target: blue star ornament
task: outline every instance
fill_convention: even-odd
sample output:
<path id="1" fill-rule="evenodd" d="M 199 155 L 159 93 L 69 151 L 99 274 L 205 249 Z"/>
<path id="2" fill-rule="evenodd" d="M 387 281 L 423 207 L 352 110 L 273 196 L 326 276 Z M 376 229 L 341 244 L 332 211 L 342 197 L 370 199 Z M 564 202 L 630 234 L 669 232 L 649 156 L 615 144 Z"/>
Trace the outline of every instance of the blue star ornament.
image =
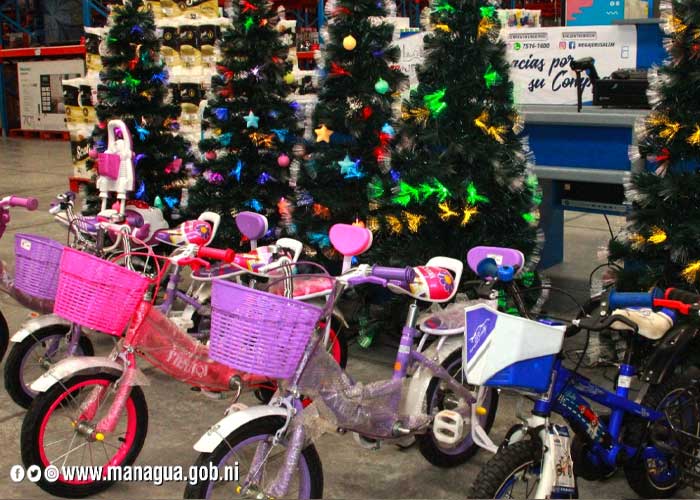
<path id="1" fill-rule="evenodd" d="M 260 118 L 254 114 L 252 110 L 248 113 L 250 114 L 243 118 L 246 122 L 247 126 L 247 128 L 256 128 L 256 130 L 259 126 L 259 122 Z"/>
<path id="2" fill-rule="evenodd" d="M 344 176 L 345 175 L 355 166 L 355 162 L 354 162 L 350 159 L 349 155 L 346 154 L 344 160 L 336 162 L 338 163 L 338 164 L 341 168 L 341 172 Z"/>

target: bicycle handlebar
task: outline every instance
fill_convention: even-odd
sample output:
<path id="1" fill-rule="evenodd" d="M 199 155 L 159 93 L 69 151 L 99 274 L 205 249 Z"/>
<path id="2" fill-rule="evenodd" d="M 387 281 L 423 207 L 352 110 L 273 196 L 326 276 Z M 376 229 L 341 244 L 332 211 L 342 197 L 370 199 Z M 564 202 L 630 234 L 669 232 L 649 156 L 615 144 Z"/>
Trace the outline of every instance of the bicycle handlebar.
<path id="1" fill-rule="evenodd" d="M 645 307 L 652 308 L 654 299 L 663 297 L 661 290 L 655 289 L 651 292 L 632 292 L 618 292 L 613 289 L 610 292 L 608 296 L 608 302 L 610 309 L 618 309 L 632 307 Z"/>
<path id="2" fill-rule="evenodd" d="M 408 284 L 412 283 L 416 277 L 414 269 L 410 267 L 401 268 L 385 267 L 374 265 L 371 270 L 371 276 L 374 277 L 389 281 L 396 281 Z"/>
<path id="3" fill-rule="evenodd" d="M 212 260 L 216 260 L 221 261 L 227 263 L 231 263 L 235 260 L 236 253 L 231 249 L 222 250 L 209 247 L 199 247 L 197 255 L 198 257 Z"/>
<path id="4" fill-rule="evenodd" d="M 664 295 L 664 298 L 670 300 L 679 301 L 689 305 L 700 303 L 700 295 L 695 293 L 677 289 L 673 288 L 669 288 Z"/>
<path id="5" fill-rule="evenodd" d="M 32 197 L 28 198 L 21 197 L 15 196 L 9 196 L 6 200 L 5 206 L 10 207 L 17 207 L 24 208 L 30 211 L 35 211 L 38 207 L 39 203 L 37 199 Z"/>
<path id="6" fill-rule="evenodd" d="M 639 327 L 635 322 L 624 316 L 620 315 L 613 315 L 605 317 L 602 321 L 597 318 L 586 318 L 579 320 L 575 320 L 579 323 L 575 324 L 582 329 L 598 332 L 608 329 L 614 322 L 620 322 L 630 327 L 630 329 L 636 332 Z"/>

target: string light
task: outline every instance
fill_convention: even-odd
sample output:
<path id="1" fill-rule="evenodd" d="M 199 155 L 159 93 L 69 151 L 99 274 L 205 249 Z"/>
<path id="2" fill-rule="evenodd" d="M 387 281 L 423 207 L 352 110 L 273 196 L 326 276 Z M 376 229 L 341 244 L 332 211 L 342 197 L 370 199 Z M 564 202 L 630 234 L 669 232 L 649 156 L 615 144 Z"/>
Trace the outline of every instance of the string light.
<path id="1" fill-rule="evenodd" d="M 700 273 L 700 261 L 696 261 L 691 263 L 685 267 L 682 273 L 682 277 L 691 284 L 696 282 Z"/>
<path id="2" fill-rule="evenodd" d="M 501 81 L 501 77 L 499 73 L 493 68 L 491 64 L 489 64 L 484 74 L 484 78 L 487 88 L 489 89 L 494 86 L 499 84 Z"/>
<path id="3" fill-rule="evenodd" d="M 385 219 L 389 226 L 391 233 L 398 235 L 403 231 L 403 225 L 401 221 L 397 217 L 392 215 L 388 215 Z"/>
<path id="4" fill-rule="evenodd" d="M 477 34 L 477 38 L 481 38 L 482 36 L 490 34 L 493 29 L 495 28 L 496 24 L 488 17 L 482 17 L 481 21 L 479 22 Z"/>
<path id="5" fill-rule="evenodd" d="M 700 125 L 696 124 L 694 132 L 686 139 L 687 143 L 691 145 L 692 146 L 700 146 Z"/>
<path id="6" fill-rule="evenodd" d="M 419 215 L 409 212 L 404 211 L 403 214 L 407 224 L 409 231 L 413 233 L 417 233 L 421 225 L 426 218 L 425 216 Z"/>
<path id="7" fill-rule="evenodd" d="M 476 207 L 466 206 L 463 212 L 463 217 L 461 223 L 462 226 L 465 226 L 471 222 L 472 218 L 478 214 L 479 212 L 477 208 Z"/>
<path id="8" fill-rule="evenodd" d="M 430 116 L 430 111 L 425 108 L 413 108 L 403 107 L 402 110 L 402 119 L 405 121 L 415 121 L 419 125 L 424 127 L 427 123 Z"/>
<path id="9" fill-rule="evenodd" d="M 508 128 L 504 126 L 498 126 L 496 127 L 489 125 L 489 114 L 487 110 L 485 110 L 474 120 L 474 124 L 487 135 L 488 135 L 498 142 L 502 144 L 505 142 L 503 135 L 508 132 Z"/>
<path id="10" fill-rule="evenodd" d="M 467 188 L 467 202 L 471 205 L 475 205 L 479 203 L 491 203 L 488 197 L 479 194 L 475 185 L 473 182 L 470 182 Z"/>
<path id="11" fill-rule="evenodd" d="M 460 215 L 459 213 L 451 209 L 448 202 L 443 202 L 438 205 L 438 209 L 440 210 L 439 216 L 441 220 L 446 221 L 453 217 L 456 217 Z"/>
<path id="12" fill-rule="evenodd" d="M 444 88 L 430 94 L 426 94 L 423 99 L 427 109 L 429 110 L 433 117 L 439 116 L 447 107 L 447 104 L 443 102 L 446 93 L 446 89 Z"/>
<path id="13" fill-rule="evenodd" d="M 654 244 L 661 244 L 667 240 L 667 235 L 665 231 L 658 227 L 654 226 L 652 229 L 652 233 L 650 237 L 649 237 L 647 241 Z"/>

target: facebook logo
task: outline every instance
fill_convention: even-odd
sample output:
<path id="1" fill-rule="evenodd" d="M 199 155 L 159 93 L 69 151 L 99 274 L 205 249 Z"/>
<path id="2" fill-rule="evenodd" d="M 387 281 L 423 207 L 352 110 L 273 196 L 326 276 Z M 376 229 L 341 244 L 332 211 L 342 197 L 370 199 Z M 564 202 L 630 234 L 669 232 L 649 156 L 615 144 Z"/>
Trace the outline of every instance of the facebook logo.
<path id="1" fill-rule="evenodd" d="M 569 44 L 569 49 L 575 49 L 576 47 L 576 42 L 574 41 L 570 41 Z"/>

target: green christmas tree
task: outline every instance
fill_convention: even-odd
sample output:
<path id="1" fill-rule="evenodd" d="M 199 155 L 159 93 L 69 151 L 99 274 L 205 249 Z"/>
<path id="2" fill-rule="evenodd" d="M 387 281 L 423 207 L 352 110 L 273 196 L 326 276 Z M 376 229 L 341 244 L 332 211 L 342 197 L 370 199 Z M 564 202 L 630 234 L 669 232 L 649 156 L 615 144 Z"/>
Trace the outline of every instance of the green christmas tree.
<path id="1" fill-rule="evenodd" d="M 304 166 L 296 214 L 300 233 L 309 244 L 309 253 L 316 256 L 325 264 L 337 269 L 340 258 L 331 247 L 328 237 L 329 227 L 336 223 L 356 223 L 375 228 L 378 206 L 369 195 L 380 189 L 390 180 L 390 143 L 394 135 L 392 107 L 396 100 L 396 95 L 406 77 L 392 66 L 399 59 L 400 51 L 392 43 L 394 27 L 382 19 L 387 15 L 387 7 L 383 0 L 338 0 L 327 5 L 329 23 L 325 40 L 325 61 L 322 70 L 324 77 L 313 118 L 315 141 L 311 157 Z"/>
<path id="2" fill-rule="evenodd" d="M 403 105 L 401 124 L 392 161 L 395 182 L 392 186 L 373 190 L 371 195 L 383 207 L 373 255 L 375 260 L 396 265 L 414 265 L 439 255 L 464 260 L 469 249 L 479 245 L 503 246 L 518 249 L 528 257 L 527 271 L 530 278 L 539 258 L 538 224 L 540 195 L 537 180 L 532 171 L 532 156 L 525 142 L 518 136 L 523 126 L 514 105 L 504 44 L 498 40 L 498 22 L 494 6 L 486 1 L 460 0 L 434 0 L 431 5 L 430 19 L 432 31 L 425 37 L 426 59 L 418 71 L 419 84 Z"/>
<path id="3" fill-rule="evenodd" d="M 157 35 L 153 13 L 143 0 L 126 0 L 123 5 L 112 6 L 112 23 L 106 39 L 107 54 L 102 57 L 104 68 L 100 75 L 101 82 L 98 86 L 96 110 L 99 122 L 94 130 L 92 138 L 95 153 L 104 151 L 107 147 L 107 123 L 114 118 L 125 122 L 132 136 L 137 189 L 135 197 L 163 209 L 167 218 L 179 207 L 183 181 L 187 176 L 186 165 L 193 160 L 187 141 L 177 135 L 180 110 L 178 106 L 166 103 L 168 92 L 168 73 L 161 60 L 160 53 L 160 41 Z"/>
<path id="4" fill-rule="evenodd" d="M 221 45 L 222 59 L 218 65 L 218 74 L 212 78 L 212 95 L 205 112 L 205 119 L 208 123 L 207 137 L 199 144 L 204 159 L 199 166 L 201 172 L 198 181 L 190 192 L 190 207 L 192 211 L 212 210 L 224 215 L 218 238 L 228 246 L 240 239 L 233 217 L 240 211 L 254 211 L 266 215 L 270 222 L 270 237 L 296 234 L 293 213 L 296 200 L 294 190 L 301 167 L 303 148 L 295 147 L 302 139 L 298 137 L 298 104 L 286 101 L 291 87 L 284 80 L 291 70 L 291 64 L 287 61 L 288 47 L 283 44 L 278 26 L 279 19 L 272 7 L 272 3 L 265 0 L 245 0 L 240 3 L 239 14 L 225 34 Z"/>
<path id="5" fill-rule="evenodd" d="M 634 291 L 643 290 L 655 285 L 694 288 L 700 283 L 700 246 L 697 241 L 700 228 L 700 177 L 698 170 L 700 155 L 700 53 L 700 2 L 696 0 L 677 0 L 662 5 L 669 57 L 663 67 L 650 75 L 650 99 L 654 109 L 637 128 L 637 145 L 630 148 L 632 160 L 645 159 L 650 168 L 633 174 L 627 189 L 627 197 L 631 207 L 628 229 L 610 243 L 610 259 L 625 261 L 625 268 L 618 273 L 618 287 Z"/>

